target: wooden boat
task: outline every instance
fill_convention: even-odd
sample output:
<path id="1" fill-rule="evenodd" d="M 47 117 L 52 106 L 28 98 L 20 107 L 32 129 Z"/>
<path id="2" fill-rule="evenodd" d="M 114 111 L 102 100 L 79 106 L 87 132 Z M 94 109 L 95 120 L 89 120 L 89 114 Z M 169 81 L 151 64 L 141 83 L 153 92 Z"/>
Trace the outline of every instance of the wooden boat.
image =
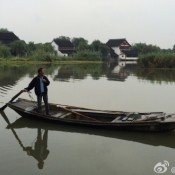
<path id="1" fill-rule="evenodd" d="M 171 131 L 175 129 L 175 115 L 167 115 L 163 112 L 141 113 L 133 113 L 118 111 L 106 111 L 90 109 L 83 108 L 71 106 L 56 104 L 49 104 L 50 111 L 50 115 L 45 115 L 44 105 L 42 108 L 42 112 L 40 113 L 36 112 L 36 103 L 32 101 L 24 99 L 19 99 L 15 102 L 9 102 L 7 105 L 18 113 L 24 117 L 29 117 L 35 119 L 43 120 L 61 124 L 67 124 L 85 126 L 99 128 L 112 129 L 119 130 L 142 131 L 160 132 L 161 131 Z"/>

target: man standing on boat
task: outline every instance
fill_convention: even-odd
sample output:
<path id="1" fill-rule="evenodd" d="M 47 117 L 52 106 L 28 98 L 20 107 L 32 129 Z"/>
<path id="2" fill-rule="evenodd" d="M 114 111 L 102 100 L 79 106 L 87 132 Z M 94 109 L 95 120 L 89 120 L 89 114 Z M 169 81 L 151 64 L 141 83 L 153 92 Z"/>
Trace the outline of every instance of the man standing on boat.
<path id="1" fill-rule="evenodd" d="M 41 113 L 42 97 L 45 105 L 46 116 L 47 115 L 49 115 L 49 111 L 48 98 L 48 91 L 47 87 L 50 83 L 50 82 L 46 76 L 44 74 L 44 68 L 39 68 L 38 71 L 38 75 L 35 77 L 33 79 L 28 86 L 28 87 L 21 91 L 26 92 L 27 92 L 33 89 L 34 87 L 35 89 L 35 93 L 37 97 L 37 105 L 38 107 L 37 112 Z"/>

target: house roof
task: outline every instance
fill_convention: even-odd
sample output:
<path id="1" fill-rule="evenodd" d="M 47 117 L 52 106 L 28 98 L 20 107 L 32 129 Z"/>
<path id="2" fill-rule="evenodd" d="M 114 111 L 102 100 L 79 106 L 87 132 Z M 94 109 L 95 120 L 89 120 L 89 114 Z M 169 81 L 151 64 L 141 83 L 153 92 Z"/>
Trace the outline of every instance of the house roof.
<path id="1" fill-rule="evenodd" d="M 112 39 L 108 40 L 108 42 L 106 44 L 107 46 L 112 47 L 117 47 L 124 43 L 129 44 L 127 45 L 132 46 L 127 42 L 128 41 L 124 38 L 120 39 Z"/>
<path id="2" fill-rule="evenodd" d="M 53 41 L 61 48 L 74 48 L 74 47 L 73 43 L 69 40 L 61 39 L 54 39 Z"/>
<path id="3" fill-rule="evenodd" d="M 19 39 L 13 32 L 0 32 L 0 43 L 5 44 L 9 44 L 14 41 L 16 40 L 20 40 Z"/>

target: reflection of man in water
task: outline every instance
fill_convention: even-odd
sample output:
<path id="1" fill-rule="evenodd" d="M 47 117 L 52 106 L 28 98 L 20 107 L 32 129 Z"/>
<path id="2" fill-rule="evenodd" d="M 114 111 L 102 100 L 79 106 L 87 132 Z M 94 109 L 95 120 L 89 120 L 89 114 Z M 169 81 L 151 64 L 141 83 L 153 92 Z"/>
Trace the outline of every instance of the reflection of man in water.
<path id="1" fill-rule="evenodd" d="M 48 129 L 47 131 L 46 129 L 43 135 L 43 140 L 42 138 L 42 134 L 41 129 L 38 129 L 38 134 L 37 139 L 35 143 L 34 149 L 31 148 L 33 147 L 26 147 L 25 150 L 29 156 L 31 156 L 35 158 L 38 162 L 38 167 L 39 169 L 43 169 L 44 163 L 44 159 L 45 161 L 49 153 L 49 149 L 48 151 L 47 147 L 48 133 Z"/>

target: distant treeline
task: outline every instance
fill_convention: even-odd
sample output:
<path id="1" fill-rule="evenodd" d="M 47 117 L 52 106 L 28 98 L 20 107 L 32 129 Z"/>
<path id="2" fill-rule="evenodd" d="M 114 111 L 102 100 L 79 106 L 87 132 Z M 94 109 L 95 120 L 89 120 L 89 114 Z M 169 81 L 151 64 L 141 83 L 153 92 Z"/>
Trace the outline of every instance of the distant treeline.
<path id="1" fill-rule="evenodd" d="M 109 52 L 109 48 L 98 40 L 93 41 L 89 46 L 86 39 L 80 38 L 73 38 L 73 43 L 75 47 L 76 52 L 72 55 L 68 57 L 61 57 L 57 55 L 57 53 L 52 46 L 51 43 L 45 43 L 35 44 L 34 42 L 30 42 L 27 44 L 23 41 L 22 40 L 18 40 L 14 41 L 8 46 L 1 44 L 0 45 L 0 58 L 5 58 L 7 59 L 12 58 L 17 59 L 21 58 L 22 59 L 34 60 L 43 61 L 64 60 L 84 60 L 86 61 L 101 60 L 107 56 Z"/>
<path id="2" fill-rule="evenodd" d="M 22 40 L 18 40 L 11 42 L 8 46 L 6 45 L 0 44 L 0 58 L 6 59 L 6 60 L 10 59 L 15 60 L 30 60 L 45 61 L 64 60 L 62 61 L 71 60 L 78 60 L 93 61 L 98 60 L 98 61 L 102 60 L 107 57 L 108 53 L 109 54 L 110 50 L 105 44 L 98 40 L 94 40 L 91 44 L 88 44 L 88 41 L 82 37 L 70 39 L 69 37 L 64 36 L 60 36 L 59 39 L 64 40 L 70 40 L 74 45 L 75 49 L 75 53 L 72 55 L 68 57 L 60 57 L 54 49 L 51 44 L 52 43 L 42 43 L 36 44 L 33 42 L 26 43 L 26 42 Z M 9 31 L 6 29 L 0 29 L 0 31 L 7 32 Z"/>
<path id="3" fill-rule="evenodd" d="M 26 43 L 25 41 L 19 40 L 14 41 L 7 46 L 7 45 L 0 44 L 0 59 L 11 60 L 19 60 L 50 61 L 48 62 L 55 61 L 71 61 L 75 60 L 80 61 L 98 61 L 105 60 L 110 52 L 110 48 L 99 40 L 94 40 L 90 45 L 87 40 L 81 37 L 77 38 L 70 39 L 69 37 L 64 36 L 60 36 L 59 39 L 66 40 L 70 40 L 74 45 L 75 49 L 75 53 L 68 57 L 58 56 L 57 53 L 52 46 L 51 43 L 42 43 L 36 44 L 33 42 Z M 139 56 L 138 62 L 139 66 L 147 68 L 170 68 L 175 67 L 175 44 L 172 49 L 162 49 L 159 47 L 154 45 L 142 43 L 136 43 L 132 45 L 132 49 L 136 50 Z M 0 29 L 0 31 L 8 32 L 8 29 Z"/>
<path id="4" fill-rule="evenodd" d="M 148 45 L 144 43 L 139 43 L 134 45 L 135 49 L 137 49 L 139 56 L 138 63 L 140 67 L 149 68 L 175 68 L 175 44 L 172 49 L 161 49 L 160 47 L 152 45 Z"/>

